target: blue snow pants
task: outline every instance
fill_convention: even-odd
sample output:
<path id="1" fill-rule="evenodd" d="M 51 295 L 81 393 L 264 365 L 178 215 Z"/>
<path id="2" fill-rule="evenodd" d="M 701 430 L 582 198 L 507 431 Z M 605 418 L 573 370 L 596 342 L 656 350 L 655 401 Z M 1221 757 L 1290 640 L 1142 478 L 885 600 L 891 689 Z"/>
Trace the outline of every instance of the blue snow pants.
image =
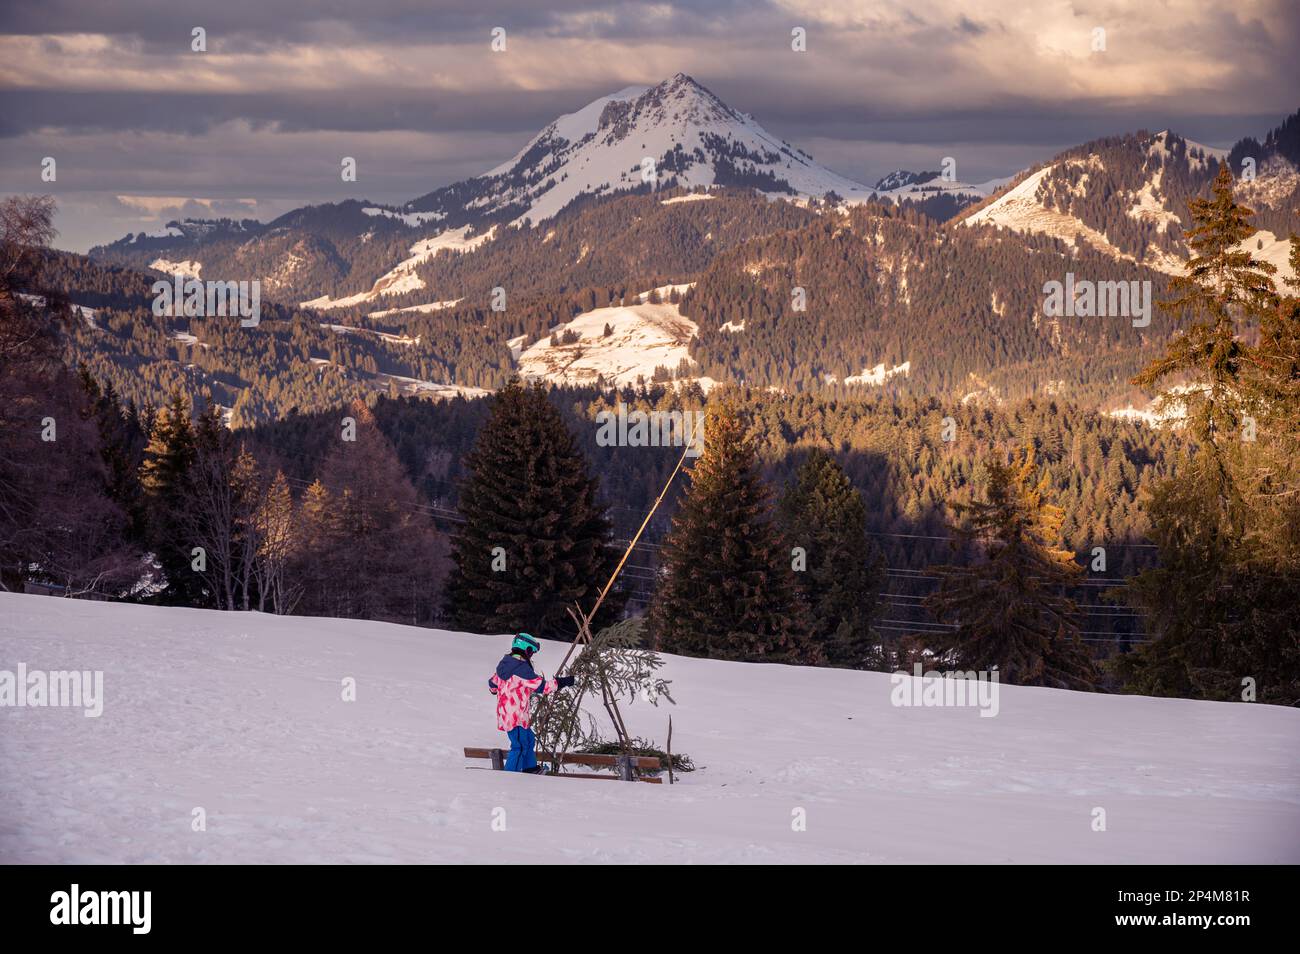
<path id="1" fill-rule="evenodd" d="M 521 772 L 536 767 L 537 763 L 535 752 L 535 733 L 529 728 L 517 727 L 508 731 L 511 746 L 506 759 L 505 770 Z"/>

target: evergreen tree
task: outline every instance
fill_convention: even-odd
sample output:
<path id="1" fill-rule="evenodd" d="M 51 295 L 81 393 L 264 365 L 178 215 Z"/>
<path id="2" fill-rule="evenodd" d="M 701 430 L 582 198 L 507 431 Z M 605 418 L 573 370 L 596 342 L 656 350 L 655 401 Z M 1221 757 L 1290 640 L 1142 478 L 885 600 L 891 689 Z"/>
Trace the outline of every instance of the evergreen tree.
<path id="1" fill-rule="evenodd" d="M 787 545 L 803 549 L 807 565 L 794 578 L 808 608 L 811 633 L 828 664 L 856 668 L 880 668 L 883 662 L 878 636 L 870 630 L 884 579 L 884 558 L 866 535 L 866 508 L 862 497 L 834 458 L 818 448 L 809 456 L 787 488 L 779 506 Z"/>
<path id="2" fill-rule="evenodd" d="M 1149 641 L 1135 651 L 1117 658 L 1113 665 L 1129 690 L 1144 694 L 1226 699 L 1232 697 L 1236 654 L 1225 632 L 1241 621 L 1240 595 L 1229 589 L 1235 560 L 1233 536 L 1225 531 L 1220 501 L 1213 482 L 1184 473 L 1163 482 L 1153 490 L 1147 509 L 1151 524 L 1151 535 L 1159 548 L 1160 566 L 1147 569 L 1128 582 L 1128 603 L 1146 614 L 1145 628 Z"/>
<path id="3" fill-rule="evenodd" d="M 1300 704 L 1300 564 L 1300 509 L 1294 499 L 1300 487 L 1293 470 L 1285 491 L 1251 496 L 1257 503 L 1244 533 L 1227 532 L 1219 499 L 1211 483 L 1181 474 L 1155 488 L 1148 508 L 1152 537 L 1159 547 L 1160 563 L 1129 581 L 1128 603 L 1146 614 L 1147 643 L 1114 661 L 1115 669 L 1130 691 L 1153 695 Z"/>
<path id="4" fill-rule="evenodd" d="M 106 470 L 106 493 L 122 509 L 129 519 L 128 538 L 135 543 L 142 540 L 145 525 L 140 477 L 140 468 L 148 436 L 133 408 L 124 408 L 112 384 L 101 388 L 84 364 L 77 369 L 82 386 L 92 403 L 93 417 L 98 429 L 100 441 L 100 454 Z"/>
<path id="5" fill-rule="evenodd" d="M 1295 703 L 1300 700 L 1300 624 L 1295 609 L 1300 591 L 1300 469 L 1295 455 L 1300 409 L 1300 303 L 1291 295 L 1278 297 L 1266 278 L 1274 269 L 1228 243 L 1248 230 L 1249 210 L 1236 205 L 1221 172 L 1213 200 L 1202 200 L 1193 208 L 1201 241 L 1179 285 L 1200 313 L 1214 316 L 1213 335 L 1203 323 L 1172 343 L 1168 357 L 1147 369 L 1150 375 L 1169 365 L 1199 373 L 1198 380 L 1210 383 L 1190 427 L 1197 444 L 1171 476 L 1154 487 L 1147 510 L 1160 561 L 1129 582 L 1129 604 L 1145 613 L 1149 642 L 1113 664 L 1129 690 L 1152 694 Z M 1189 364 L 1189 341 L 1200 349 L 1198 369 Z M 1252 322 L 1259 322 L 1258 342 L 1251 346 L 1246 333 Z M 1293 241 L 1292 257 L 1300 264 L 1300 244 Z"/>
<path id="6" fill-rule="evenodd" d="M 159 596 L 162 601 L 177 604 L 197 604 L 203 597 L 204 587 L 201 579 L 192 568 L 192 548 L 198 544 L 191 542 L 185 531 L 186 517 L 189 504 L 191 471 L 196 459 L 196 443 L 191 425 L 188 401 L 177 391 L 166 406 L 159 409 L 153 421 L 140 475 L 147 516 L 147 540 L 166 579 L 166 587 Z"/>
<path id="7" fill-rule="evenodd" d="M 448 610 L 456 627 L 483 633 L 526 631 L 540 637 L 571 638 L 575 632 L 566 612 L 576 604 L 589 613 L 618 560 L 609 545 L 610 524 L 597 499 L 597 482 L 591 477 L 588 462 L 540 383 L 528 387 L 515 378 L 494 397 L 491 412 L 466 460 L 468 476 L 461 486 L 459 508 L 464 521 L 452 544 L 454 567 L 448 586 Z M 592 628 L 616 618 L 620 600 L 611 593 Z"/>
<path id="8" fill-rule="evenodd" d="M 1255 232 L 1250 223 L 1253 211 L 1234 202 L 1231 171 L 1223 164 L 1214 182 L 1211 197 L 1189 199 L 1188 207 L 1195 225 L 1185 236 L 1192 253 L 1183 273 L 1170 282 L 1176 298 L 1158 303 L 1163 311 L 1190 317 L 1190 324 L 1170 343 L 1164 356 L 1151 363 L 1134 380 L 1134 384 L 1155 389 L 1169 375 L 1180 374 L 1191 377 L 1191 389 L 1174 399 L 1186 406 L 1190 433 L 1215 460 L 1220 476 L 1223 472 L 1219 453 L 1223 442 L 1237 440 L 1242 422 L 1239 383 L 1246 347 L 1240 334 L 1248 323 L 1266 315 L 1277 299 L 1269 276 L 1277 270 L 1271 264 L 1254 259 L 1248 250 L 1237 248 Z"/>
<path id="9" fill-rule="evenodd" d="M 705 430 L 705 449 L 689 473 L 689 484 L 662 550 L 661 581 L 651 610 L 650 627 L 655 647 L 665 652 L 719 659 L 805 663 L 821 662 L 820 648 L 808 636 L 806 615 L 793 578 L 789 551 L 784 549 L 769 512 L 769 492 L 759 477 L 756 450 L 735 407 L 725 403 L 709 414 Z"/>
<path id="10" fill-rule="evenodd" d="M 1022 460 L 1008 464 L 992 457 L 987 464 L 988 483 L 985 499 L 951 506 L 963 519 L 949 528 L 957 538 L 981 551 L 979 560 L 969 565 L 935 567 L 940 586 L 925 603 L 937 620 L 954 627 L 943 644 L 957 667 L 987 671 L 997 666 L 1003 680 L 1015 684 L 1084 689 L 1093 688 L 1097 678 L 1090 656 L 1081 642 L 1075 603 L 1058 591 L 1077 581 L 1081 573 L 1070 551 L 1055 549 L 1063 511 L 1047 501 L 1047 479 L 1039 479 L 1032 455 L 1027 449 Z"/>
<path id="11" fill-rule="evenodd" d="M 1271 465 L 1284 472 L 1300 466 L 1300 236 L 1292 234 L 1290 238 L 1290 265 L 1293 275 L 1285 281 L 1290 293 L 1278 297 L 1276 305 L 1261 319 L 1257 346 L 1251 350 L 1242 383 L 1248 409 L 1258 424 L 1257 443 L 1259 447 L 1273 451 Z"/>

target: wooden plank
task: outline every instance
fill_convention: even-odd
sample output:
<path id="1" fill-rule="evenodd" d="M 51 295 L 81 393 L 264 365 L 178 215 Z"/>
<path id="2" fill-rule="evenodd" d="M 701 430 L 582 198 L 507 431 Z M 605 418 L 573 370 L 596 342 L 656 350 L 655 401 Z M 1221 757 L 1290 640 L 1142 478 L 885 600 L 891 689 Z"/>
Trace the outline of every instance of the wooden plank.
<path id="1" fill-rule="evenodd" d="M 577 764 L 595 767 L 605 767 L 616 768 L 620 755 L 565 753 L 560 764 Z M 661 759 L 648 756 L 637 756 L 632 759 L 635 768 L 650 770 L 662 770 Z M 492 750 L 488 748 L 464 747 L 464 757 L 471 758 L 488 759 Z M 555 752 L 537 752 L 538 762 L 548 762 L 555 761 Z"/>
<path id="2" fill-rule="evenodd" d="M 618 776 L 602 774 L 574 773 L 547 773 L 545 777 L 585 778 L 603 780 L 620 781 Z M 653 784 L 662 784 L 662 777 L 638 777 L 635 781 Z M 465 766 L 466 770 L 493 771 L 489 768 L 478 766 Z"/>
<path id="3" fill-rule="evenodd" d="M 616 781 L 623 781 L 618 776 L 614 775 L 595 774 L 587 773 L 572 773 L 562 772 L 560 773 L 547 773 L 547 777 L 566 778 L 575 778 L 594 779 Z M 653 784 L 662 784 L 662 779 L 658 777 L 638 777 L 631 781 Z"/>
<path id="4" fill-rule="evenodd" d="M 566 753 L 562 760 L 562 764 L 570 763 L 613 768 L 617 767 L 621 756 L 604 754 Z M 659 758 L 643 756 L 633 756 L 632 760 L 633 766 L 640 769 L 659 770 L 662 768 Z M 538 753 L 538 761 L 546 761 L 552 759 L 553 753 Z"/>

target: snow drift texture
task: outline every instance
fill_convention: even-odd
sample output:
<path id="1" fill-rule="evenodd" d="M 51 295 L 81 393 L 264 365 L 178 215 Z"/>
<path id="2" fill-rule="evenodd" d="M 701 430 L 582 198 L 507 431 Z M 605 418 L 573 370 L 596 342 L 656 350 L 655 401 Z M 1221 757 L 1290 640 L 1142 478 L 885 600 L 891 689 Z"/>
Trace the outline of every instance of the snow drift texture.
<path id="1" fill-rule="evenodd" d="M 533 777 L 466 769 L 462 746 L 500 744 L 485 680 L 507 645 L 504 639 L 363 622 L 157 608 L 0 594 L 0 668 L 103 669 L 106 708 L 98 720 L 69 709 L 0 708 L 0 862 L 1177 862 L 1299 862 L 1300 847 L 1300 712 L 1281 708 L 1003 687 L 998 717 L 981 719 L 976 709 L 896 708 L 884 674 L 670 658 L 666 670 L 680 705 L 656 708 L 636 699 L 625 711 L 634 731 L 663 743 L 669 710 L 674 715 L 674 746 L 704 767 L 673 787 Z M 547 643 L 536 661 L 550 675 L 563 647 Z M 357 702 L 341 702 L 341 679 L 357 680 Z M 1092 811 L 1105 808 L 1108 831 L 1092 831 Z M 191 830 L 195 807 L 206 811 L 207 831 Z M 807 831 L 791 830 L 796 809 L 806 811 Z"/>

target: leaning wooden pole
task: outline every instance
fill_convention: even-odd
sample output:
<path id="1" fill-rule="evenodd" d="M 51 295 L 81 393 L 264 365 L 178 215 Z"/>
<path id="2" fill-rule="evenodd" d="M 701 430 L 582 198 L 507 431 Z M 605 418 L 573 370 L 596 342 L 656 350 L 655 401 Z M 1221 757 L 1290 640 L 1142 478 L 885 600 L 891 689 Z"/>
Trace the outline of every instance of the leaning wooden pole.
<path id="1" fill-rule="evenodd" d="M 669 718 L 666 748 L 667 760 L 667 766 L 670 785 L 675 784 L 675 780 L 673 767 L 672 746 L 672 718 L 670 713 Z"/>
<path id="2" fill-rule="evenodd" d="M 574 639 L 556 670 L 556 676 L 562 674 L 574 651 L 580 643 L 589 643 L 592 638 L 590 624 L 618 577 L 657 509 L 684 465 L 692 445 L 688 441 L 673 471 L 632 539 L 589 613 L 583 614 L 580 606 L 567 610 L 577 629 Z M 583 685 L 575 703 L 570 724 L 565 728 L 563 749 L 566 754 L 573 735 L 573 725 L 581 715 L 581 702 L 586 689 Z M 620 729 L 621 719 L 615 718 L 611 713 L 625 753 L 628 747 L 624 737 L 626 729 Z"/>
<path id="3" fill-rule="evenodd" d="M 584 616 L 573 641 L 556 672 L 557 676 L 562 673 L 574 650 L 584 638 L 590 639 L 590 624 L 615 582 L 653 516 L 685 462 L 693 443 L 688 440 L 676 466 L 632 539 L 629 543 L 622 557 L 598 597 L 590 612 Z"/>

